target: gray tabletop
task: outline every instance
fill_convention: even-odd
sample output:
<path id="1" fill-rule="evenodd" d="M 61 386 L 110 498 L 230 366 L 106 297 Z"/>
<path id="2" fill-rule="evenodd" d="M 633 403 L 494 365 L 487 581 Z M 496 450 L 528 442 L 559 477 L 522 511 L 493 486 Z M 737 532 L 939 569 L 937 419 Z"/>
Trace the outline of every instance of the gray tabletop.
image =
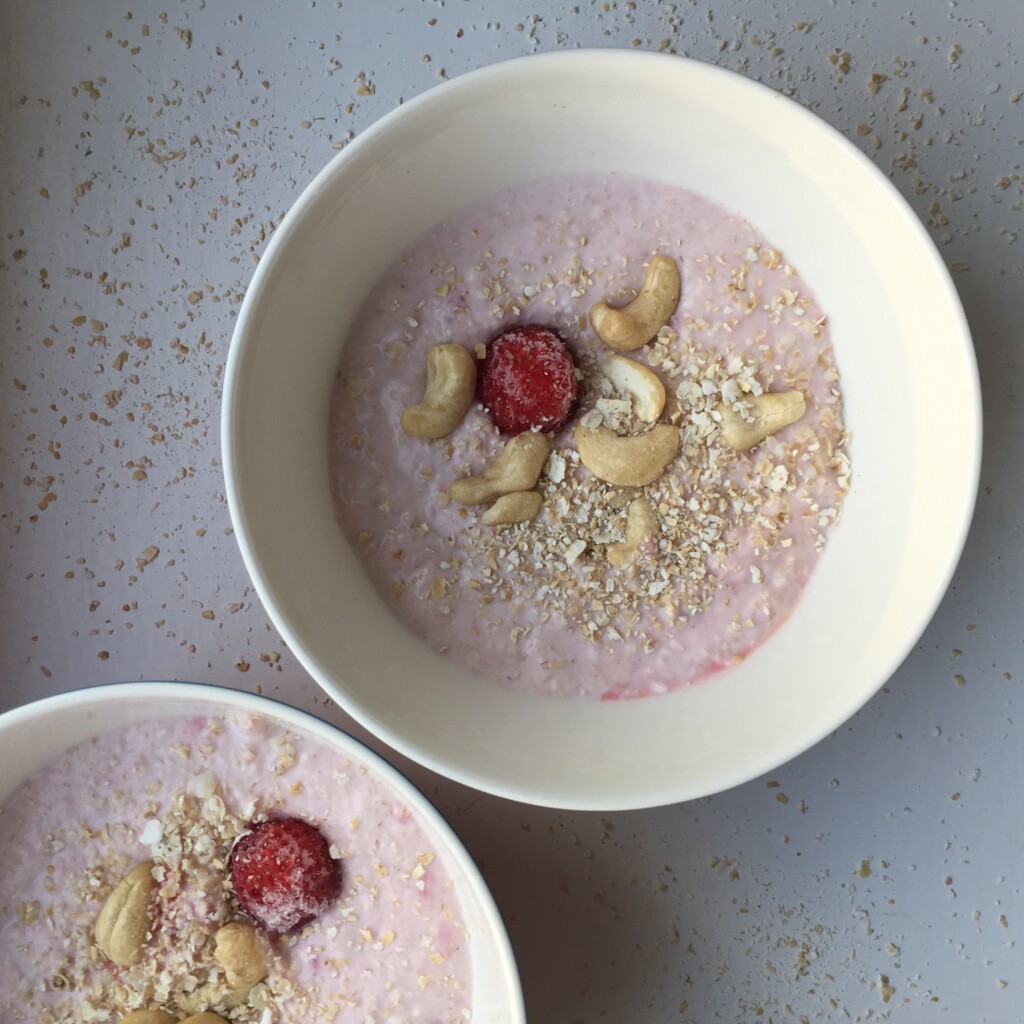
<path id="1" fill-rule="evenodd" d="M 812 108 L 862 148 L 915 207 L 954 274 L 973 332 L 985 393 L 986 451 L 976 518 L 956 577 L 934 620 L 902 668 L 855 719 L 806 754 L 765 777 L 713 798 L 651 811 L 602 815 L 549 812 L 480 795 L 392 756 L 433 798 L 475 855 L 506 917 L 520 966 L 531 1022 L 900 1020 L 1007 1021 L 1024 1017 L 1018 941 L 1024 921 L 1018 865 L 1024 840 L 1022 733 L 1022 402 L 1018 400 L 1024 279 L 1024 74 L 1017 51 L 1024 29 L 1020 0 L 791 2 L 477 2 L 442 0 L 252 3 L 205 0 L 0 2 L 0 528 L 2 532 L 0 710 L 86 684 L 148 678 L 195 679 L 264 692 L 366 735 L 324 697 L 279 640 L 250 585 L 230 530 L 219 456 L 219 392 L 232 326 L 256 260 L 293 199 L 334 152 L 387 111 L 447 78 L 507 57 L 570 47 L 628 47 L 681 53 L 743 72 Z"/>

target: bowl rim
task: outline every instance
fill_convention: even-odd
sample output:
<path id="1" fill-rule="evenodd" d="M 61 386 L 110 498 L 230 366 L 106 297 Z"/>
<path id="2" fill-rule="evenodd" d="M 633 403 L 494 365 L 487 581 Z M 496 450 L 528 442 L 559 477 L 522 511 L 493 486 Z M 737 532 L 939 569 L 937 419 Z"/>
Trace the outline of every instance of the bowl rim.
<path id="1" fill-rule="evenodd" d="M 306 671 L 354 719 L 398 752 L 442 775 L 476 789 L 505 798 L 558 809 L 611 811 L 663 806 L 716 793 L 746 783 L 804 753 L 832 733 L 870 701 L 914 649 L 945 596 L 964 549 L 976 505 L 981 469 L 983 431 L 981 383 L 969 325 L 951 276 L 933 240 L 908 201 L 883 171 L 836 127 L 794 99 L 738 72 L 690 57 L 610 47 L 548 52 L 506 59 L 470 71 L 432 87 L 382 116 L 327 162 L 300 193 L 274 233 L 250 281 L 233 332 L 225 368 L 221 422 L 222 458 L 228 507 L 242 559 L 270 619 Z M 298 639 L 288 614 L 279 606 L 269 586 L 248 531 L 248 518 L 240 502 L 238 464 L 239 381 L 246 356 L 254 341 L 249 327 L 263 286 L 291 238 L 330 181 L 347 164 L 396 123 L 414 117 L 423 108 L 458 90 L 470 89 L 481 82 L 530 70 L 596 62 L 685 64 L 694 73 L 769 97 L 830 141 L 856 169 L 885 191 L 905 229 L 915 236 L 929 276 L 942 290 L 952 321 L 950 331 L 961 339 L 967 378 L 959 383 L 968 406 L 959 411 L 971 432 L 957 525 L 932 593 L 920 604 L 920 613 L 901 644 L 892 646 L 884 671 L 820 721 L 783 751 L 734 771 L 722 773 L 712 788 L 676 781 L 635 793 L 632 798 L 607 799 L 574 791 L 507 784 L 479 770 L 471 771 L 452 766 L 386 724 L 363 706 L 359 699 L 326 673 Z"/>
<path id="2" fill-rule="evenodd" d="M 0 736 L 52 711 L 101 706 L 110 702 L 140 698 L 150 700 L 155 698 L 227 706 L 237 709 L 255 712 L 311 734 L 365 761 L 404 802 L 413 806 L 423 821 L 436 832 L 468 885 L 456 888 L 461 898 L 466 887 L 490 931 L 502 974 L 508 983 L 510 1019 L 518 1024 L 525 1024 L 526 1018 L 521 976 L 505 919 L 475 860 L 455 830 L 427 796 L 407 775 L 363 742 L 335 724 L 276 698 L 205 682 L 160 680 L 92 684 L 49 696 L 0 712 Z M 100 721 L 97 736 L 106 731 Z M 154 717 L 175 717 L 165 713 Z"/>

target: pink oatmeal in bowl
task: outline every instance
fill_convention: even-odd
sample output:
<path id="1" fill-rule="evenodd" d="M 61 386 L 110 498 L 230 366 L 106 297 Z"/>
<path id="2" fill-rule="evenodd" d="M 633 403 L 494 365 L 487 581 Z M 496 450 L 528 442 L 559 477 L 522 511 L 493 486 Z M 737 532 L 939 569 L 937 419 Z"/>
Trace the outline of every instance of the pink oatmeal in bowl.
<path id="1" fill-rule="evenodd" d="M 431 230 L 380 279 L 349 333 L 335 389 L 331 425 L 331 481 L 338 520 L 376 587 L 407 625 L 430 645 L 479 675 L 534 695 L 607 700 L 654 696 L 693 683 L 742 660 L 773 633 L 793 609 L 839 516 L 850 474 L 839 381 L 824 313 L 796 269 L 743 218 L 690 191 L 629 176 L 572 175 L 534 181 L 476 203 Z M 422 398 L 428 350 L 441 343 L 463 346 L 479 362 L 494 335 L 522 323 L 549 326 L 565 340 L 576 362 L 580 399 L 575 418 L 550 438 L 539 479 L 518 493 L 531 497 L 523 521 L 490 526 L 494 514 L 462 501 L 459 479 L 487 471 L 505 443 L 478 402 L 446 437 L 410 437 L 402 428 L 402 412 Z M 654 264 L 672 263 L 681 279 L 681 296 L 650 341 L 615 358 L 632 360 L 632 377 L 610 369 L 611 350 L 594 333 L 590 313 L 597 302 L 619 307 L 634 299 Z M 665 455 L 653 478 L 595 474 L 587 440 L 642 436 Z M 748 433 L 766 394 L 791 407 L 767 436 L 737 441 L 730 432 Z M 652 417 L 631 381 L 644 371 L 665 394 Z"/>
<path id="2" fill-rule="evenodd" d="M 160 718 L 111 732 L 72 748 L 28 779 L 4 804 L 0 829 L 0 1020 L 38 1024 L 116 1023 L 133 1010 L 160 1006 L 177 1019 L 212 1009 L 228 1021 L 262 1024 L 413 1020 L 443 1024 L 470 1019 L 471 985 L 468 940 L 452 880 L 425 827 L 370 766 L 311 735 L 256 714 L 237 712 L 221 717 Z M 253 924 L 232 897 L 227 865 L 233 844 L 255 822 L 289 816 L 318 828 L 340 866 L 341 892 L 315 919 L 283 934 L 270 934 Z M 132 932 L 133 912 L 144 924 Z"/>

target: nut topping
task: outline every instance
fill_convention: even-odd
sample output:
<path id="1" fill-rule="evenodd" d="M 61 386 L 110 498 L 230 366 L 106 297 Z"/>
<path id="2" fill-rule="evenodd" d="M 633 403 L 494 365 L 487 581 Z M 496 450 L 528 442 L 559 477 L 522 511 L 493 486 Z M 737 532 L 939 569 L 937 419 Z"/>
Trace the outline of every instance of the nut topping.
<path id="1" fill-rule="evenodd" d="M 658 376 L 646 366 L 627 357 L 615 353 L 601 363 L 601 371 L 620 391 L 629 395 L 632 400 L 636 415 L 645 422 L 652 423 L 657 421 L 665 406 L 666 394 L 664 386 Z"/>
<path id="2" fill-rule="evenodd" d="M 575 431 L 575 439 L 580 458 L 584 466 L 600 479 L 619 486 L 636 487 L 648 484 L 659 478 L 678 453 L 680 441 L 679 429 L 671 424 L 661 423 L 645 434 L 632 436 L 619 436 L 605 426 L 589 428 L 579 424 Z"/>
<path id="3" fill-rule="evenodd" d="M 659 520 L 649 501 L 644 497 L 638 497 L 631 502 L 627 516 L 624 542 L 609 545 L 606 552 L 609 561 L 613 566 L 621 567 L 633 559 L 644 542 L 657 535 L 660 529 Z"/>
<path id="4" fill-rule="evenodd" d="M 110 960 L 119 965 L 126 966 L 135 961 L 142 949 L 150 929 L 150 914 L 149 905 L 150 895 L 155 886 L 152 873 L 153 861 L 146 861 L 135 867 L 112 891 L 100 912 L 95 925 L 95 940 L 100 949 Z"/>
<path id="5" fill-rule="evenodd" d="M 528 431 L 512 437 L 495 460 L 482 474 L 453 481 L 448 492 L 451 499 L 462 504 L 489 504 L 501 496 L 517 491 L 527 491 L 535 486 L 549 454 L 550 445 L 545 435 L 538 432 Z"/>
<path id="6" fill-rule="evenodd" d="M 598 337 L 609 347 L 621 352 L 639 349 L 654 338 L 661 328 L 667 324 L 679 302 L 681 290 L 681 279 L 678 265 L 669 256 L 657 255 L 650 262 L 644 283 L 637 295 L 631 302 L 620 308 L 612 308 L 602 301 L 595 304 L 590 311 L 590 321 Z"/>
<path id="7" fill-rule="evenodd" d="M 772 434 L 799 420 L 807 410 L 803 393 L 799 391 L 767 393 L 756 396 L 745 396 L 734 405 L 723 403 L 716 409 L 721 417 L 721 433 L 724 440 L 737 451 L 748 451 Z"/>
<path id="8" fill-rule="evenodd" d="M 492 526 L 512 524 L 532 520 L 539 512 L 542 502 L 542 495 L 536 491 L 518 491 L 499 497 L 495 502 L 481 517 L 481 523 Z"/>
<path id="9" fill-rule="evenodd" d="M 228 985 L 236 992 L 244 989 L 246 996 L 254 985 L 266 978 L 267 963 L 264 945 L 257 931 L 249 924 L 238 922 L 222 926 L 215 935 L 216 944 L 214 956 L 218 963 L 223 967 Z"/>
<path id="10" fill-rule="evenodd" d="M 427 353 L 427 379 L 424 397 L 420 403 L 406 408 L 401 416 L 401 425 L 407 435 L 419 438 L 434 439 L 446 436 L 460 423 L 471 404 L 475 393 L 477 372 L 475 361 L 467 349 L 457 344 L 435 344 Z"/>

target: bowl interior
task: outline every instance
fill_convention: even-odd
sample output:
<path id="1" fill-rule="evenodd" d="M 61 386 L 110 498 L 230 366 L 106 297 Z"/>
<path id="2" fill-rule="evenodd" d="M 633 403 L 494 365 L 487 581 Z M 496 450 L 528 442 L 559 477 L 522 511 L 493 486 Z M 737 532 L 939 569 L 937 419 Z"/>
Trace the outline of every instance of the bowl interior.
<path id="1" fill-rule="evenodd" d="M 0 715 L 0 806 L 29 775 L 75 744 L 108 731 L 161 716 L 218 715 L 244 709 L 283 722 L 287 727 L 311 734 L 368 766 L 413 813 L 444 861 L 457 891 L 471 943 L 474 1019 L 519 1024 L 525 1020 L 520 983 L 505 928 L 492 897 L 477 868 L 456 835 L 429 802 L 406 778 L 359 742 L 314 717 L 267 699 L 214 687 L 191 684 L 157 682 L 103 686 L 49 698 Z"/>
<path id="2" fill-rule="evenodd" d="M 647 806 L 704 795 L 754 777 L 797 754 L 838 726 L 887 679 L 925 627 L 953 572 L 973 507 L 980 451 L 980 404 L 973 350 L 954 288 L 924 230 L 895 190 L 856 149 L 800 106 L 739 76 L 680 58 L 602 50 L 512 61 L 456 80 L 404 106 L 365 133 L 322 172 L 293 209 L 258 269 L 240 317 L 229 360 L 224 411 L 224 450 L 229 500 L 244 558 L 273 621 L 316 680 L 358 719 L 393 746 L 438 771 L 485 790 L 544 805 L 600 809 Z M 541 176 L 578 171 L 630 172 L 692 188 L 745 215 L 806 277 L 830 319 L 852 438 L 853 482 L 843 517 L 803 599 L 782 629 L 737 669 L 668 696 L 617 704 L 538 700 L 477 679 L 434 653 L 407 632 L 376 595 L 335 523 L 329 493 L 326 446 L 330 394 L 349 324 L 378 275 L 418 236 L 457 208 L 494 191 Z"/>

